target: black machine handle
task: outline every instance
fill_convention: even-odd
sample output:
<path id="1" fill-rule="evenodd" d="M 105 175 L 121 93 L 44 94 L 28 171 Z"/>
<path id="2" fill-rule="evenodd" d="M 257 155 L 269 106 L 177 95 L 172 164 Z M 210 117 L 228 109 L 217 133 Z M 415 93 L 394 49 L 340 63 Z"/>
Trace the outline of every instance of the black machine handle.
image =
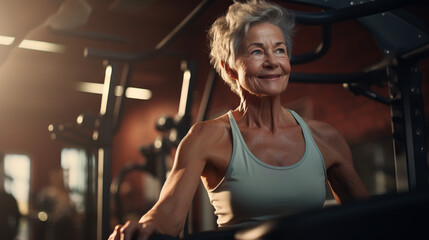
<path id="1" fill-rule="evenodd" d="M 375 14 L 389 11 L 403 7 L 418 4 L 423 4 L 428 2 L 424 0 L 375 0 L 373 1 L 369 1 L 348 7 L 339 9 L 333 9 L 328 11 L 320 12 L 315 12 L 307 13 L 296 11 L 292 11 L 296 18 L 296 22 L 303 25 L 323 25 L 330 24 L 343 21 L 355 19 Z M 284 2 L 289 2 L 302 3 L 302 1 L 293 1 L 284 0 Z"/>

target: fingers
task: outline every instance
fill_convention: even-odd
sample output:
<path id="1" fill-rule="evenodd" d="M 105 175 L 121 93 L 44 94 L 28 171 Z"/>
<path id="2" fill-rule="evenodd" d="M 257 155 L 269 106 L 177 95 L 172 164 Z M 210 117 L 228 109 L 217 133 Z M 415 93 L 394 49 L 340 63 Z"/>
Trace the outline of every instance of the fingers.
<path id="1" fill-rule="evenodd" d="M 114 230 L 110 236 L 109 236 L 108 240 L 120 240 L 121 231 L 122 225 L 116 225 Z"/>
<path id="2" fill-rule="evenodd" d="M 131 240 L 138 239 L 136 238 L 140 235 L 140 231 L 142 227 L 142 225 L 138 223 L 130 221 L 127 221 L 125 225 L 122 227 L 121 228 L 121 239 L 119 240 Z"/>
<path id="3" fill-rule="evenodd" d="M 123 225 L 117 225 L 112 233 L 109 237 L 108 240 L 148 240 L 151 235 L 155 232 L 155 227 L 150 224 L 146 224 L 129 221 Z"/>

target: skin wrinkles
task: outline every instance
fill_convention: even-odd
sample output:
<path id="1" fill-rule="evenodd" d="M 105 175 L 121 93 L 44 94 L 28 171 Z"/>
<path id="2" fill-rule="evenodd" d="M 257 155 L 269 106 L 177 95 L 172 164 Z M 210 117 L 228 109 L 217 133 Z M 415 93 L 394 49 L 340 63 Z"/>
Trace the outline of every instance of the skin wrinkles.
<path id="1" fill-rule="evenodd" d="M 233 73 L 231 77 L 238 80 L 243 89 L 250 94 L 261 96 L 274 96 L 279 94 L 286 89 L 289 79 L 291 68 L 284 38 L 282 31 L 277 26 L 270 23 L 259 23 L 251 27 L 243 40 L 235 64 L 237 70 L 232 70 Z"/>

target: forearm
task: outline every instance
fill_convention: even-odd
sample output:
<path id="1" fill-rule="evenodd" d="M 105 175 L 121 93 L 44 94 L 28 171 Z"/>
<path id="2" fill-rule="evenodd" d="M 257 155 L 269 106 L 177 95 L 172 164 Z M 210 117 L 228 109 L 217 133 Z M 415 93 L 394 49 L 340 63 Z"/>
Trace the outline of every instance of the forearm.
<path id="1" fill-rule="evenodd" d="M 139 222 L 142 223 L 150 223 L 156 226 L 156 233 L 165 234 L 173 236 L 177 236 L 182 230 L 185 224 L 186 218 L 190 204 L 191 204 L 195 189 L 199 180 L 198 175 L 196 180 L 188 181 L 186 179 L 190 175 L 183 175 L 182 172 L 175 169 L 168 178 L 161 191 L 160 198 L 153 208 L 143 215 Z M 185 182 L 187 184 L 177 184 Z"/>
<path id="2" fill-rule="evenodd" d="M 147 224 L 151 224 L 155 226 L 155 233 L 164 234 L 173 236 L 177 236 L 182 230 L 185 224 L 186 216 L 186 211 L 184 215 L 181 210 L 179 211 L 178 207 L 170 206 L 164 206 L 167 205 L 162 203 L 156 205 L 149 211 L 144 215 L 143 215 L 139 221 L 139 223 Z"/>
<path id="3" fill-rule="evenodd" d="M 201 147 L 201 140 L 199 135 L 192 135 L 188 134 L 181 142 L 176 153 L 175 160 L 171 172 L 162 188 L 159 200 L 151 210 L 140 219 L 140 223 L 149 223 L 156 227 L 156 232 L 162 234 L 177 236 L 182 230 L 185 224 L 187 214 L 196 190 L 200 182 L 200 178 L 206 163 L 205 158 L 203 153 L 205 149 Z"/>

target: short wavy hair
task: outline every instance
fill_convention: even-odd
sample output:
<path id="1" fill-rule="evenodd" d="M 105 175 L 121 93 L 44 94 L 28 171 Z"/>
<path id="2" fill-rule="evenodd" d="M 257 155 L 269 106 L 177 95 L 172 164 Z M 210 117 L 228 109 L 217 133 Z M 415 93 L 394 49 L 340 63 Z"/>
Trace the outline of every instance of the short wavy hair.
<path id="1" fill-rule="evenodd" d="M 222 62 L 227 64 L 235 70 L 235 58 L 242 40 L 252 24 L 266 22 L 273 24 L 279 27 L 283 33 L 289 58 L 291 57 L 292 37 L 294 33 L 295 25 L 294 17 L 285 9 L 277 5 L 261 0 L 252 0 L 245 2 L 239 2 L 235 0 L 225 15 L 218 18 L 213 24 L 209 30 L 208 35 L 210 50 L 210 62 L 226 83 L 230 86 L 232 91 L 241 96 L 241 91 L 237 81 L 230 78 L 222 66 Z"/>

